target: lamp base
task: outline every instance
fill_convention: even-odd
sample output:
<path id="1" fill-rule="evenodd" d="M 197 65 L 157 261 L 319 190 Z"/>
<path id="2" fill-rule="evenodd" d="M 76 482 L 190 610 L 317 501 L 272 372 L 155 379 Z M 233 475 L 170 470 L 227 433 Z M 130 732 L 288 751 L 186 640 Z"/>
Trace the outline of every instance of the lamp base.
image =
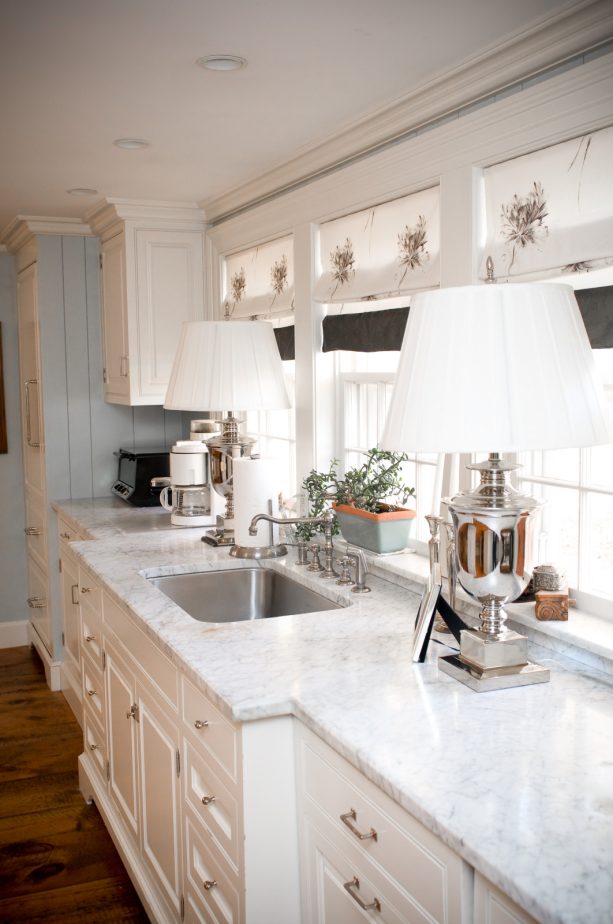
<path id="1" fill-rule="evenodd" d="M 438 659 L 438 669 L 468 686 L 476 692 L 484 692 L 522 686 L 550 681 L 550 670 L 528 660 L 524 665 L 517 666 L 483 669 L 462 660 L 460 656 L 452 655 Z"/>

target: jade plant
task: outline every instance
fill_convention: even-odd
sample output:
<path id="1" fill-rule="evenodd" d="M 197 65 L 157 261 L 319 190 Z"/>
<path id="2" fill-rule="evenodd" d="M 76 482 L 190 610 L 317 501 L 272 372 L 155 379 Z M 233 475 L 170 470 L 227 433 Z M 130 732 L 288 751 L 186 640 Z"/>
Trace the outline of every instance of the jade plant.
<path id="1" fill-rule="evenodd" d="M 401 466 L 408 460 L 408 454 L 374 448 L 367 451 L 365 460 L 361 465 L 347 470 L 342 477 L 338 472 L 339 460 L 333 459 L 327 472 L 311 471 L 302 482 L 302 488 L 309 501 L 309 516 L 320 517 L 332 502 L 352 506 L 374 513 L 393 511 L 405 504 L 409 498 L 415 496 L 415 489 L 405 484 Z M 315 533 L 324 531 L 320 527 L 304 524 L 297 528 L 298 537 L 303 541 L 309 541 Z M 338 526 L 335 522 L 334 533 L 339 533 Z"/>

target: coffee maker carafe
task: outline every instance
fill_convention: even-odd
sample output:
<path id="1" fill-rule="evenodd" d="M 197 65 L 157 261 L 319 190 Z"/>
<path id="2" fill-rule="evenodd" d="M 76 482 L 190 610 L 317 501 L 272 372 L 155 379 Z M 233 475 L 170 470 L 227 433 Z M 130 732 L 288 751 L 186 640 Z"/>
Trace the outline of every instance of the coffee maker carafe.
<path id="1" fill-rule="evenodd" d="M 171 524 L 179 526 L 198 526 L 211 525 L 216 521 L 212 506 L 212 492 L 210 484 L 208 448 L 203 441 L 179 441 L 172 447 L 169 455 L 170 461 L 170 474 L 169 483 L 163 489 L 160 495 L 160 502 L 163 507 L 171 512 Z"/>

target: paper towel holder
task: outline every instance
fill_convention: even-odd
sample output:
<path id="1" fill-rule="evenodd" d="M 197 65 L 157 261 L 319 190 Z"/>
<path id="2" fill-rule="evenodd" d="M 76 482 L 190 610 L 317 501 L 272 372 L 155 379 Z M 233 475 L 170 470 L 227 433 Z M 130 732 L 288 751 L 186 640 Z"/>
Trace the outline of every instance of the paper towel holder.
<path id="1" fill-rule="evenodd" d="M 288 550 L 286 545 L 282 543 L 274 544 L 273 537 L 273 524 L 269 521 L 270 539 L 269 546 L 245 546 L 235 545 L 230 548 L 230 555 L 235 558 L 257 560 L 277 558 L 287 554 Z M 267 504 L 269 514 L 272 515 L 273 505 L 270 498 Z"/>

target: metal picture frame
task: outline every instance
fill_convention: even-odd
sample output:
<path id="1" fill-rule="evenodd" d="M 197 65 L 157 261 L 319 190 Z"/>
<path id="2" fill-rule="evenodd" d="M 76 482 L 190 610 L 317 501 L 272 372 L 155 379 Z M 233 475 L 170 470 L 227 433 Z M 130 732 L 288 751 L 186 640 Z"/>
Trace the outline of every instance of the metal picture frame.
<path id="1" fill-rule="evenodd" d="M 442 580 L 439 562 L 433 565 L 432 578 L 424 591 L 420 604 L 416 620 L 412 660 L 417 663 L 422 663 L 425 659 L 436 611 L 437 604 L 442 588 Z"/>

